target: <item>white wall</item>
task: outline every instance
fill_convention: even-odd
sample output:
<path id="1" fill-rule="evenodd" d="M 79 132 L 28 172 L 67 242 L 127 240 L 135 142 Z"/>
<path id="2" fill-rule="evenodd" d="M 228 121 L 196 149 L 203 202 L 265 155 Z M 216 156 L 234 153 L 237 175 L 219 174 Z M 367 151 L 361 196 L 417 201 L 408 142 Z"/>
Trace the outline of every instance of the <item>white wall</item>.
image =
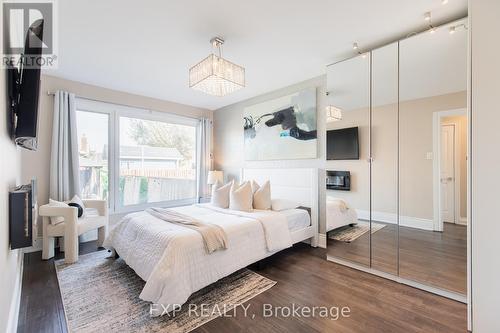
<path id="1" fill-rule="evenodd" d="M 497 37 L 500 32 L 500 0 L 469 0 L 469 8 L 471 27 L 472 83 L 472 224 L 472 320 L 474 332 L 481 333 L 500 332 L 500 266 L 498 258 L 500 254 L 500 223 L 498 215 L 500 180 L 500 151 L 498 147 L 500 140 L 500 105 L 499 101 L 500 91 L 500 44 Z"/>
<path id="2" fill-rule="evenodd" d="M 16 323 L 20 289 L 20 284 L 22 276 L 22 253 L 18 250 L 11 251 L 9 245 L 8 200 L 8 190 L 14 186 L 19 184 L 20 175 L 19 152 L 10 137 L 8 126 L 8 118 L 6 88 L 6 74 L 4 70 L 0 70 L 0 165 L 0 332 L 14 332 L 17 330 Z M 3 54 L 3 41 L 0 41 L 2 50 L 1 54 Z M 0 17 L 3 17 L 2 9 L 0 9 Z M 0 36 L 3 36 L 3 32 L 0 27 Z"/>
<path id="3" fill-rule="evenodd" d="M 326 145 L 325 133 L 326 120 L 324 111 L 326 104 L 326 75 L 315 78 L 262 95 L 225 107 L 214 112 L 214 146 L 215 168 L 224 171 L 224 175 L 226 180 L 239 178 L 240 169 L 245 167 L 252 168 L 269 168 L 284 167 L 288 168 L 301 167 L 310 167 L 320 169 L 319 195 L 320 205 L 320 232 L 324 233 L 325 217 L 324 209 L 325 195 L 325 183 L 324 170 L 326 151 Z M 318 137 L 318 157 L 314 159 L 263 161 L 245 161 L 244 156 L 243 117 L 244 108 L 259 103 L 287 95 L 311 87 L 317 87 L 317 99 L 318 121 L 317 125 Z"/>
<path id="4" fill-rule="evenodd" d="M 203 117 L 212 118 L 213 112 L 208 110 L 172 102 L 145 97 L 112 90 L 55 77 L 43 75 L 41 82 L 41 88 L 38 133 L 38 150 L 35 152 L 23 150 L 21 154 L 22 168 L 22 181 L 27 182 L 33 177 L 38 178 L 38 203 L 41 205 L 48 202 L 49 188 L 49 173 L 51 146 L 53 113 L 54 96 L 47 95 L 47 91 L 53 92 L 57 90 L 65 90 L 76 94 L 77 96 L 96 100 L 106 102 L 148 109 L 191 117 Z M 112 216 L 116 219 L 120 216 Z"/>

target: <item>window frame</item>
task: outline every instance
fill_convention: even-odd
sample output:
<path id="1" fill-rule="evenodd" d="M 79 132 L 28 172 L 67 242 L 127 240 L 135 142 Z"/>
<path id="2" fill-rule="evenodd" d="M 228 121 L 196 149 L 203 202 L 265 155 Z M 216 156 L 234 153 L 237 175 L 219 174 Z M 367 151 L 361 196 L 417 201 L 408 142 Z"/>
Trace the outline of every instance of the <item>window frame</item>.
<path id="1" fill-rule="evenodd" d="M 121 206 L 119 202 L 120 156 L 119 157 L 120 137 L 120 118 L 122 117 L 161 122 L 180 125 L 191 126 L 195 128 L 195 154 L 194 158 L 195 172 L 195 184 L 198 184 L 198 152 L 199 126 L 200 120 L 197 118 L 192 118 L 173 114 L 165 112 L 160 112 L 147 109 L 103 102 L 77 97 L 76 100 L 76 110 L 94 113 L 108 114 L 108 172 L 109 176 L 108 181 L 108 206 L 110 214 L 120 214 L 140 211 L 152 207 L 172 207 L 193 204 L 197 202 L 197 194 L 192 198 L 176 200 L 169 200 L 150 203 Z"/>

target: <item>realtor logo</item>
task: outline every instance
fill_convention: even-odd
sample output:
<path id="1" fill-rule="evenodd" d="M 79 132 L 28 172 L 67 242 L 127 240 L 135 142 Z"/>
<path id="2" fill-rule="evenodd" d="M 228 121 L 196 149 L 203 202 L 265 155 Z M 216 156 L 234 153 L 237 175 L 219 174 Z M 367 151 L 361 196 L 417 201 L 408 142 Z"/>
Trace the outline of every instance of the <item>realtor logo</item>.
<path id="1" fill-rule="evenodd" d="M 26 68 L 43 67 L 55 68 L 57 64 L 55 24 L 56 22 L 55 2 L 50 0 L 40 1 L 35 1 L 29 2 L 14 2 L 4 1 L 2 5 L 3 7 L 3 43 L 2 68 L 22 67 Z"/>

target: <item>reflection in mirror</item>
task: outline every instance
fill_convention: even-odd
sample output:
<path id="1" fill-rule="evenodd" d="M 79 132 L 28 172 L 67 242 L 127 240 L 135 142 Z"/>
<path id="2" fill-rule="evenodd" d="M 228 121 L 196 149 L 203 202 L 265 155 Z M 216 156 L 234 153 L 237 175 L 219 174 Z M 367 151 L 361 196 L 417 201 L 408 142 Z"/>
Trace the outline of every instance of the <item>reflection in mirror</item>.
<path id="1" fill-rule="evenodd" d="M 397 178 L 398 148 L 398 43 L 394 43 L 372 51 L 372 115 L 371 138 L 372 163 L 371 178 L 372 201 L 371 206 L 372 210 L 371 267 L 378 270 L 395 275 L 398 274 L 398 201 L 397 191 L 398 187 Z"/>
<path id="2" fill-rule="evenodd" d="M 327 76 L 328 103 L 330 107 L 327 117 L 327 163 L 326 167 L 327 185 L 326 220 L 328 257 L 345 260 L 366 266 L 370 266 L 370 223 L 369 219 L 370 199 L 370 172 L 368 159 L 370 152 L 369 128 L 370 118 L 370 54 L 366 54 L 329 66 Z"/>
<path id="3" fill-rule="evenodd" d="M 466 225 L 467 221 L 467 205 L 466 201 L 467 147 L 467 119 L 466 115 L 467 99 L 467 31 L 463 25 L 468 22 L 465 20 L 437 28 L 435 33 L 426 32 L 400 42 L 400 114 L 399 118 L 400 158 L 399 174 L 400 182 L 399 272 L 401 277 L 450 291 L 465 294 L 466 289 L 467 237 Z M 453 34 L 450 33 L 450 26 L 456 26 Z"/>

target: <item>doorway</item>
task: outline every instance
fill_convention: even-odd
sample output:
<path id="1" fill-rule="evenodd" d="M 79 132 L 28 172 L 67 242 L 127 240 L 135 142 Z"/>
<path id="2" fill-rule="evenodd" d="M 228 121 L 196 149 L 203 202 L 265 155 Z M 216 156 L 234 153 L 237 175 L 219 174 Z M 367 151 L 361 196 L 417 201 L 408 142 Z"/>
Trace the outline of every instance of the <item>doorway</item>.
<path id="1" fill-rule="evenodd" d="M 456 184 L 457 180 L 455 176 L 456 162 L 455 164 L 456 156 L 457 134 L 455 123 L 445 123 L 441 122 L 441 139 L 440 162 L 440 182 L 441 190 L 440 192 L 441 196 L 440 200 L 441 204 L 441 214 L 442 222 L 456 223 L 455 208 L 455 204 Z"/>
<path id="2" fill-rule="evenodd" d="M 467 114 L 465 109 L 436 112 L 434 116 L 434 150 L 435 154 L 434 163 L 434 193 L 435 197 L 434 222 L 434 231 L 443 231 L 445 222 L 458 225 L 467 225 L 467 150 Z"/>

